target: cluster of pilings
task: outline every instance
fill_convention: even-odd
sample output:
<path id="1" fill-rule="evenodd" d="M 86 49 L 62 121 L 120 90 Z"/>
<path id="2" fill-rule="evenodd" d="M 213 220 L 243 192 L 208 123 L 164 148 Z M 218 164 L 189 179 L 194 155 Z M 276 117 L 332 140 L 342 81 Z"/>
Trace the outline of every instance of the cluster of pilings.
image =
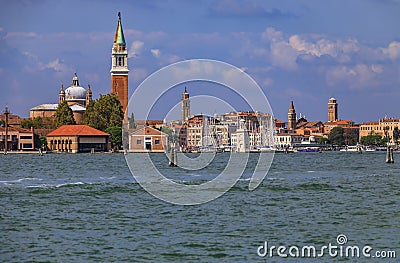
<path id="1" fill-rule="evenodd" d="M 170 152 L 170 157 L 169 166 L 172 167 L 177 167 L 177 154 L 176 149 L 174 144 L 173 148 L 172 146 Z"/>
<path id="2" fill-rule="evenodd" d="M 386 159 L 386 163 L 394 163 L 393 150 L 393 148 L 389 145 L 387 146 Z"/>

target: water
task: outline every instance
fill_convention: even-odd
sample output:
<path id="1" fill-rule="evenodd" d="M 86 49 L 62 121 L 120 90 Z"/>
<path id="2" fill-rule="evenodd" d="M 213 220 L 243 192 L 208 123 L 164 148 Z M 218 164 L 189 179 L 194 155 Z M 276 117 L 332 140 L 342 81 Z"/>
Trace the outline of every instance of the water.
<path id="1" fill-rule="evenodd" d="M 259 188 L 251 192 L 247 190 L 251 167 L 246 172 L 245 176 L 228 192 L 220 198 L 206 204 L 194 206 L 181 206 L 169 204 L 159 200 L 144 191 L 132 178 L 122 154 L 82 154 L 14 155 L 0 156 L 0 261 L 5 262 L 267 262 L 288 261 L 276 256 L 272 258 L 262 258 L 257 255 L 257 249 L 265 240 L 272 245 L 313 245 L 317 247 L 336 243 L 336 238 L 340 233 L 347 236 L 349 245 L 370 245 L 375 250 L 395 250 L 400 258 L 400 154 L 395 154 L 395 164 L 385 164 L 385 153 L 357 154 L 353 153 L 325 152 L 316 153 L 276 154 L 270 171 Z M 163 168 L 170 177 L 193 183 L 197 180 L 204 180 L 204 176 L 218 174 L 221 168 L 218 163 L 224 164 L 225 153 L 216 156 L 222 160 L 199 172 L 199 177 L 194 171 L 183 172 L 173 168 Z M 324 257 L 319 259 L 293 259 L 289 262 L 357 261 L 353 259 Z M 163 154 L 155 154 L 152 159 L 162 167 L 167 163 Z M 251 154 L 251 163 L 256 160 L 257 154 Z M 374 261 L 360 257 L 359 262 Z"/>

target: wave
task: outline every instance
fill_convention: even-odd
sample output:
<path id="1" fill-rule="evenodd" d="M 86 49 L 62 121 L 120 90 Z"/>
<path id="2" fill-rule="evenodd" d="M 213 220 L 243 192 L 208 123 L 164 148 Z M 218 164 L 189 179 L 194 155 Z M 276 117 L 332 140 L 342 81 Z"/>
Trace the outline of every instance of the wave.
<path id="1" fill-rule="evenodd" d="M 82 185 L 85 183 L 81 182 L 76 182 L 74 183 L 63 183 L 55 185 L 55 187 L 60 188 L 58 187 L 69 186 L 78 185 Z M 86 184 L 90 184 L 92 183 L 88 183 Z"/>
<path id="2" fill-rule="evenodd" d="M 26 186 L 26 188 L 53 188 L 53 187 L 57 188 L 67 186 L 73 186 L 77 185 L 92 184 L 92 183 L 74 182 L 70 183 L 66 183 L 54 184 L 48 184 L 30 185 Z"/>
<path id="3" fill-rule="evenodd" d="M 19 183 L 19 182 L 31 180 L 31 181 L 36 180 L 41 181 L 44 179 L 37 178 L 25 177 L 27 178 L 22 178 L 15 180 L 10 180 L 0 181 L 0 183 L 8 184 L 11 183 Z"/>

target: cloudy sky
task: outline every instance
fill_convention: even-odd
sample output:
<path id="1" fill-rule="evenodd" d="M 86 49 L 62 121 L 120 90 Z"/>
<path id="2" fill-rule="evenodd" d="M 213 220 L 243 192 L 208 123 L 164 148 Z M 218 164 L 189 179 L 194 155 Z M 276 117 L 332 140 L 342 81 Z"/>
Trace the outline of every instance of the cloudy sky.
<path id="1" fill-rule="evenodd" d="M 43 103 L 56 103 L 61 83 L 68 87 L 74 72 L 78 74 L 81 84 L 86 87 L 90 82 L 95 98 L 110 91 L 110 54 L 117 21 L 117 12 L 121 11 L 125 38 L 129 49 L 130 93 L 150 74 L 171 63 L 187 59 L 206 58 L 224 61 L 242 69 L 258 82 L 268 99 L 277 118 L 286 119 L 290 100 L 294 100 L 296 111 L 305 115 L 310 120 L 327 120 L 327 100 L 333 96 L 339 101 L 339 117 L 360 122 L 378 119 L 385 116 L 400 117 L 400 0 L 300 0 L 294 1 L 276 0 L 210 0 L 198 1 L 192 0 L 126 1 L 20 0 L 10 1 L 0 0 L 0 107 L 2 111 L 7 103 L 12 112 L 26 118 L 30 108 Z"/>

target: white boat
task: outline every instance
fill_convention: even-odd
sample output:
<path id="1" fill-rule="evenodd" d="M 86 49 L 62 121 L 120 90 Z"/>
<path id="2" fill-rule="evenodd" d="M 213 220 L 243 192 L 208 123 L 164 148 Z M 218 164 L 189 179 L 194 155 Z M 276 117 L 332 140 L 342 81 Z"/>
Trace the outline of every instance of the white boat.
<path id="1" fill-rule="evenodd" d="M 366 150 L 364 149 L 363 149 L 362 145 L 354 145 L 350 146 L 347 146 L 339 151 L 343 152 L 363 152 Z"/>
<path id="2" fill-rule="evenodd" d="M 367 146 L 365 148 L 365 152 L 375 152 L 376 150 L 376 148 L 375 147 Z"/>

